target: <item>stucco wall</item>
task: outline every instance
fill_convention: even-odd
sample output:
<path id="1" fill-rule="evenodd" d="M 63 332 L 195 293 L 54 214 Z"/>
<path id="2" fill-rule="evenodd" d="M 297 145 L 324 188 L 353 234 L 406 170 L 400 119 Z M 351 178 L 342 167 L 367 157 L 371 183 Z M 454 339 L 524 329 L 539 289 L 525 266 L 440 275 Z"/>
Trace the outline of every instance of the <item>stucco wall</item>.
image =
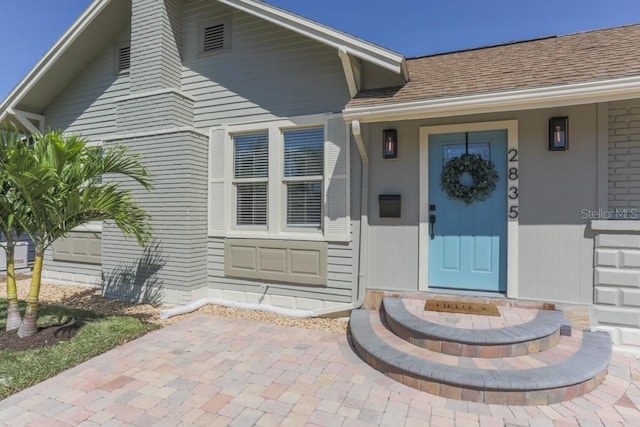
<path id="1" fill-rule="evenodd" d="M 560 302 L 591 303 L 593 290 L 593 236 L 587 226 L 590 220 L 584 217 L 584 210 L 592 211 L 597 209 L 598 119 L 597 104 L 562 108 L 469 116 L 465 117 L 386 123 L 367 126 L 371 164 L 369 210 L 370 232 L 368 280 L 368 288 L 416 291 L 418 287 L 418 230 L 420 209 L 428 209 L 428 206 L 419 206 L 420 191 L 427 191 L 426 187 L 421 188 L 419 180 L 419 128 L 425 126 L 517 119 L 519 128 L 519 194 L 519 272 L 516 291 L 518 297 Z M 570 149 L 564 152 L 548 152 L 547 147 L 548 119 L 554 116 L 569 116 L 570 130 Z M 385 193 L 402 194 L 402 217 L 398 219 L 379 218 L 377 195 Z M 381 147 L 382 129 L 397 128 L 399 141 L 398 160 L 383 160 Z"/>

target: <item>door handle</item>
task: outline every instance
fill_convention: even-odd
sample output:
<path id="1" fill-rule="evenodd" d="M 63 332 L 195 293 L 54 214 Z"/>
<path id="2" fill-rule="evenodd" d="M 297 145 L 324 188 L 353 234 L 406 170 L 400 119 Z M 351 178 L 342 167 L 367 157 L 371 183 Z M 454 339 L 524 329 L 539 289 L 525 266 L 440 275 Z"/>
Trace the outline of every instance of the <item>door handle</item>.
<path id="1" fill-rule="evenodd" d="M 432 241 L 435 237 L 435 231 L 436 215 L 432 214 L 430 216 L 429 214 L 430 233 L 430 238 Z"/>

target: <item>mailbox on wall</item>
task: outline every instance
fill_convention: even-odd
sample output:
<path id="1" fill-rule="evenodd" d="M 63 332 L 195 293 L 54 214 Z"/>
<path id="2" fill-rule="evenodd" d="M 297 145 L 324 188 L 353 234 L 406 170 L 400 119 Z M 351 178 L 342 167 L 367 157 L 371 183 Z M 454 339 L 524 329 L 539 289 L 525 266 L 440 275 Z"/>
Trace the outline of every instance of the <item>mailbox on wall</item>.
<path id="1" fill-rule="evenodd" d="M 397 194 L 383 194 L 378 196 L 379 204 L 379 216 L 382 218 L 401 218 L 401 195 Z"/>

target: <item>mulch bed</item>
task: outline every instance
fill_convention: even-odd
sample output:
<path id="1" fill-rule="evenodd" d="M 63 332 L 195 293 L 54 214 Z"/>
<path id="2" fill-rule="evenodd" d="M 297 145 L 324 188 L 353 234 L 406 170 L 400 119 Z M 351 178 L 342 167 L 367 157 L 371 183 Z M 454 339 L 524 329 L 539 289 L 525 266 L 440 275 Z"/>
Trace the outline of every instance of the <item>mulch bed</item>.
<path id="1" fill-rule="evenodd" d="M 81 324 L 74 320 L 70 320 L 64 323 L 58 324 L 43 325 L 38 327 L 38 332 L 31 337 L 19 338 L 16 331 L 8 332 L 4 331 L 0 333 L 0 350 L 19 351 L 44 347 L 51 346 L 57 343 L 69 340 L 75 336 L 80 328 Z"/>

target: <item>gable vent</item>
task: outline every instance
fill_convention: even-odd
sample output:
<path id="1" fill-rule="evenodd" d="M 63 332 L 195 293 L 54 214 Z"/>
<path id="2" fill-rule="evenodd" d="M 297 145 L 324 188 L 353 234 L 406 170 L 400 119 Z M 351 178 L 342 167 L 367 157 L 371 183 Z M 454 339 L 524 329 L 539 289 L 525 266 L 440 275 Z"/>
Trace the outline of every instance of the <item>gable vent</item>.
<path id="1" fill-rule="evenodd" d="M 204 43 L 203 48 L 204 52 L 209 52 L 224 49 L 224 24 L 220 24 L 204 28 Z"/>
<path id="2" fill-rule="evenodd" d="M 127 46 L 119 48 L 118 53 L 118 71 L 125 71 L 129 69 L 130 67 L 130 46 Z"/>

